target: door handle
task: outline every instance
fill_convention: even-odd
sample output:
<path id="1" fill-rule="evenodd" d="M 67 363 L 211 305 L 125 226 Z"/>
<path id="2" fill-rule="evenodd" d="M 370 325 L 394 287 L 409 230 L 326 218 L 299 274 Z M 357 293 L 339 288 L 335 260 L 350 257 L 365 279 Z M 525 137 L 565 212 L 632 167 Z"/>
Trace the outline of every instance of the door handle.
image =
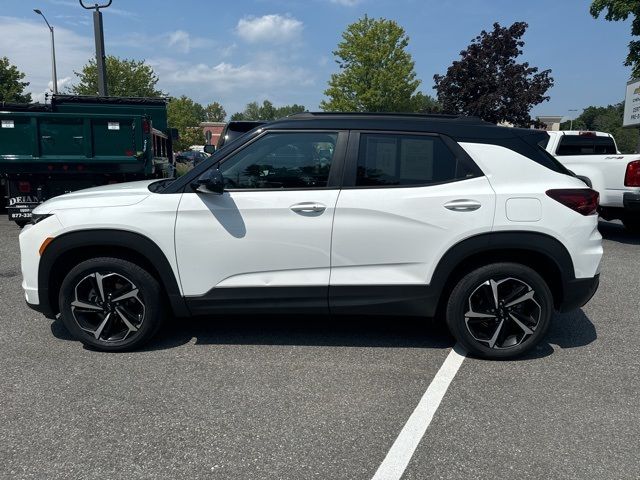
<path id="1" fill-rule="evenodd" d="M 444 205 L 444 207 L 450 210 L 460 212 L 468 212 L 477 210 L 482 207 L 480 203 L 474 200 L 464 199 L 454 200 L 449 202 Z"/>
<path id="2" fill-rule="evenodd" d="M 315 202 L 302 202 L 304 203 L 295 204 L 290 207 L 291 210 L 297 213 L 316 213 L 323 212 L 326 208 L 326 206 Z"/>

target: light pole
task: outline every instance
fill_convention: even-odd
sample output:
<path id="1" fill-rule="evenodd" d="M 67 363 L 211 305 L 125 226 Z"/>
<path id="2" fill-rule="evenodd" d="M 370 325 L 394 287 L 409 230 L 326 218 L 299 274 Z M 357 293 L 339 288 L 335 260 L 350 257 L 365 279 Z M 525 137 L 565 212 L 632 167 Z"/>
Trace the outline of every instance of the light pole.
<path id="1" fill-rule="evenodd" d="M 570 131 L 574 130 L 573 129 L 573 123 L 574 119 L 572 117 L 570 120 Z M 578 109 L 570 109 L 569 112 L 578 112 Z"/>
<path id="2" fill-rule="evenodd" d="M 79 0 L 80 5 L 85 9 L 90 10 L 94 9 L 93 17 L 94 23 L 94 32 L 96 51 L 96 63 L 98 75 L 98 88 L 100 96 L 108 96 L 107 82 L 106 57 L 104 43 L 103 25 L 101 9 L 109 7 L 113 0 L 108 0 L 108 3 L 101 5 L 97 4 L 97 3 L 89 7 L 84 5 L 83 0 Z"/>
<path id="3" fill-rule="evenodd" d="M 57 81 L 56 63 L 55 54 L 54 29 L 49 23 L 43 13 L 38 9 L 34 9 L 34 12 L 42 17 L 46 23 L 50 31 L 51 39 L 51 46 L 52 68 L 52 81 L 53 85 L 52 86 L 53 94 L 58 94 Z"/>

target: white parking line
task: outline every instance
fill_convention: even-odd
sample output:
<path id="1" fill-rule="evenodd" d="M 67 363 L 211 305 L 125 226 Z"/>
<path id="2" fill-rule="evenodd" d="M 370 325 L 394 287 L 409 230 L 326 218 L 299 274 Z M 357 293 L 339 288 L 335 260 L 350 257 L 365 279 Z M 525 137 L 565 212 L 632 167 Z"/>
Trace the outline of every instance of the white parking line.
<path id="1" fill-rule="evenodd" d="M 376 472 L 372 480 L 399 480 L 403 474 L 419 443 L 424 435 L 446 392 L 466 356 L 466 352 L 462 346 L 456 344 L 451 351 L 438 371 L 416 407 Z"/>

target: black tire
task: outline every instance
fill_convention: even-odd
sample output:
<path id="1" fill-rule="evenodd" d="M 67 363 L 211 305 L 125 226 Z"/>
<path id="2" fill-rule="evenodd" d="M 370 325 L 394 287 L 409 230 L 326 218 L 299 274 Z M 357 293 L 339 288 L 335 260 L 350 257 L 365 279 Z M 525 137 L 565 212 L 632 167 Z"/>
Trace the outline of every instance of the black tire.
<path id="1" fill-rule="evenodd" d="M 64 279 L 59 294 L 59 304 L 63 323 L 72 335 L 84 344 L 101 351 L 126 351 L 135 349 L 147 342 L 156 334 L 164 319 L 165 307 L 162 300 L 162 289 L 158 281 L 148 272 L 136 264 L 119 258 L 100 257 L 84 261 L 73 268 Z M 98 278 L 103 291 L 98 286 Z M 129 296 L 121 300 L 117 298 Z"/>
<path id="2" fill-rule="evenodd" d="M 640 218 L 636 217 L 632 218 L 625 218 L 623 221 L 626 230 L 630 233 L 636 234 L 640 234 Z"/>
<path id="3" fill-rule="evenodd" d="M 481 358 L 494 359 L 506 359 L 520 356 L 535 346 L 545 335 L 548 329 L 553 311 L 553 297 L 547 284 L 539 274 L 527 266 L 513 263 L 497 263 L 485 266 L 472 271 L 464 276 L 453 289 L 447 303 L 446 319 L 450 332 L 467 351 Z M 510 306 L 512 301 L 526 297 L 532 297 Z M 496 297 L 499 307 L 495 309 Z M 517 323 L 511 315 L 516 317 Z"/>

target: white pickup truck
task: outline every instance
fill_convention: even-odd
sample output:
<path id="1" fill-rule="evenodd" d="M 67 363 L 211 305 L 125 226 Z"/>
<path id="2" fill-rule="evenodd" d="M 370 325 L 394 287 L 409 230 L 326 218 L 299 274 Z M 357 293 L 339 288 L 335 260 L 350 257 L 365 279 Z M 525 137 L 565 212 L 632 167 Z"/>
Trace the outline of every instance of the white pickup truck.
<path id="1" fill-rule="evenodd" d="M 586 181 L 594 189 L 600 193 L 601 217 L 607 220 L 620 219 L 629 231 L 640 234 L 640 154 L 624 155 L 620 154 L 614 139 L 610 134 L 590 131 L 549 131 L 549 141 L 543 147 L 568 169 Z"/>

